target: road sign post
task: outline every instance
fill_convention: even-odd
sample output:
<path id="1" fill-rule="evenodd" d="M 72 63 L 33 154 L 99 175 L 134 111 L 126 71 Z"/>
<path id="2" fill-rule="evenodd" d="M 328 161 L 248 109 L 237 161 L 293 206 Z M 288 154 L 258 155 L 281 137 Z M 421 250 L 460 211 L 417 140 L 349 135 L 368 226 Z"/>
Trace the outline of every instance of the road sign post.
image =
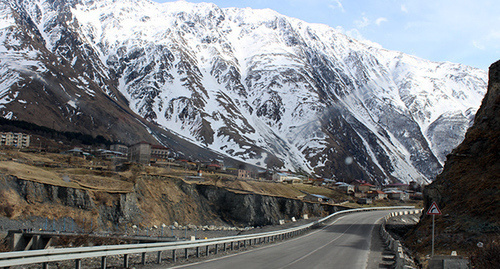
<path id="1" fill-rule="evenodd" d="M 431 257 L 434 256 L 434 251 L 435 233 L 435 215 L 440 215 L 442 214 L 439 208 L 436 203 L 437 202 L 433 202 L 429 208 L 426 214 L 428 215 L 432 215 L 432 246 Z"/>
<path id="2" fill-rule="evenodd" d="M 434 255 L 435 233 L 435 215 L 432 215 L 432 248 L 431 257 L 435 256 Z"/>

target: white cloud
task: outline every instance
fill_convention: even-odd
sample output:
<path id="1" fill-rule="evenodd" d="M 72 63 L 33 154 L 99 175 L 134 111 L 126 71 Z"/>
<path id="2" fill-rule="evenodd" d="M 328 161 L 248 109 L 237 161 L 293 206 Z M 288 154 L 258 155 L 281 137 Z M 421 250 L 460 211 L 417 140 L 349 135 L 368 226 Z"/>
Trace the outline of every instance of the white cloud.
<path id="1" fill-rule="evenodd" d="M 474 47 L 475 47 L 480 50 L 484 50 L 487 48 L 479 41 L 473 41 L 472 43 Z"/>
<path id="2" fill-rule="evenodd" d="M 496 50 L 500 49 L 500 31 L 492 30 L 490 30 L 490 32 L 484 36 L 478 39 L 472 41 L 472 45 L 476 48 L 480 50 Z"/>
<path id="3" fill-rule="evenodd" d="M 371 23 L 369 19 L 367 17 L 363 16 L 364 17 L 360 20 L 356 20 L 354 21 L 354 25 L 358 28 L 364 28 L 370 25 Z"/>
<path id="4" fill-rule="evenodd" d="M 331 0 L 332 4 L 329 4 L 328 7 L 334 10 L 339 9 L 341 10 L 341 12 L 345 13 L 345 10 L 341 2 L 341 0 Z"/>
<path id="5" fill-rule="evenodd" d="M 381 26 L 379 25 L 383 22 L 387 22 L 388 21 L 387 18 L 383 17 L 379 17 L 381 18 L 376 19 L 375 23 L 377 26 Z"/>
<path id="6" fill-rule="evenodd" d="M 408 13 L 408 10 L 406 6 L 405 5 L 401 5 L 401 11 L 405 13 Z"/>
<path id="7" fill-rule="evenodd" d="M 350 37 L 367 45 L 370 46 L 382 49 L 382 46 L 379 44 L 375 42 L 371 41 L 367 39 L 360 33 L 358 29 L 353 29 L 347 30 L 340 26 L 337 26 L 335 29 L 340 32 Z"/>

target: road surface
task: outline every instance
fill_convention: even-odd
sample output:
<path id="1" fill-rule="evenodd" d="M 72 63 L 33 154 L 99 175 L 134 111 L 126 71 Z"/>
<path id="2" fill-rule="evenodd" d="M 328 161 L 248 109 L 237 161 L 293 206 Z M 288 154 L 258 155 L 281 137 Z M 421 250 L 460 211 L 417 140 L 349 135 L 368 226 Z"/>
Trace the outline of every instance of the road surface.
<path id="1" fill-rule="evenodd" d="M 373 229 L 377 221 L 392 211 L 369 211 L 349 214 L 341 216 L 322 228 L 311 232 L 306 235 L 242 252 L 213 259 L 175 267 L 173 268 L 202 268 L 206 269 L 233 268 L 243 269 L 250 268 L 335 268 L 366 268 L 368 261 L 372 236 L 372 232 L 379 232 Z"/>

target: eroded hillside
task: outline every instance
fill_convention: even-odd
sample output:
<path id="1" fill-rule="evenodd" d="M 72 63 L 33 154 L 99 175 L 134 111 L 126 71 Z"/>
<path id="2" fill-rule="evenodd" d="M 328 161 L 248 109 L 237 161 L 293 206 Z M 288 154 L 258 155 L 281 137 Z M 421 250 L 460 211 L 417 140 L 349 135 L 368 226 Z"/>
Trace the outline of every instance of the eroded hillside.
<path id="1" fill-rule="evenodd" d="M 107 230 L 126 229 L 134 225 L 142 227 L 165 224 L 170 225 L 177 221 L 180 225 L 253 226 L 276 224 L 281 219 L 301 218 L 304 213 L 313 216 L 324 216 L 333 210 L 332 206 L 305 202 L 297 198 L 306 190 L 329 196 L 337 200 L 341 200 L 347 198 L 334 191 L 319 187 L 290 185 L 278 183 L 235 180 L 228 174 L 205 173 L 202 181 L 185 181 L 186 176 L 193 175 L 197 172 L 178 168 L 164 168 L 134 165 L 124 168 L 122 172 L 116 172 L 117 167 L 110 162 L 86 160 L 80 157 L 47 153 L 28 153 L 4 150 L 0 164 L 0 214 L 11 219 L 38 217 L 51 219 L 72 218 L 81 228 L 93 224 L 96 228 Z"/>

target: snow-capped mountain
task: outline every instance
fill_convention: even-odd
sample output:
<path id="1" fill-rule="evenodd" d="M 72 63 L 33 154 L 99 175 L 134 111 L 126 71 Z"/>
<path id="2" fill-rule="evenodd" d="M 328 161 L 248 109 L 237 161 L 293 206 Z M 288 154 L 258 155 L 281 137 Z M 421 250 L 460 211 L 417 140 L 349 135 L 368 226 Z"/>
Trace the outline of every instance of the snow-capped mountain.
<path id="1" fill-rule="evenodd" d="M 281 15 L 271 10 L 222 9 L 212 4 L 193 4 L 183 1 L 160 4 L 144 0 L 0 0 L 0 97 L 1 113 L 5 117 L 29 120 L 49 126 L 57 120 L 59 129 L 76 128 L 83 123 L 86 130 L 130 142 L 152 131 L 147 122 L 138 123 L 141 117 L 180 137 L 212 151 L 261 167 L 276 167 L 342 179 L 362 179 L 381 182 L 395 179 L 406 182 L 411 180 L 430 181 L 441 168 L 448 152 L 462 141 L 486 90 L 486 72 L 459 64 L 431 62 L 398 52 L 388 51 L 371 43 L 357 41 L 328 26 L 308 23 Z M 51 117 L 33 117 L 40 111 Z M 156 134 L 156 139 L 163 140 L 164 136 Z"/>

